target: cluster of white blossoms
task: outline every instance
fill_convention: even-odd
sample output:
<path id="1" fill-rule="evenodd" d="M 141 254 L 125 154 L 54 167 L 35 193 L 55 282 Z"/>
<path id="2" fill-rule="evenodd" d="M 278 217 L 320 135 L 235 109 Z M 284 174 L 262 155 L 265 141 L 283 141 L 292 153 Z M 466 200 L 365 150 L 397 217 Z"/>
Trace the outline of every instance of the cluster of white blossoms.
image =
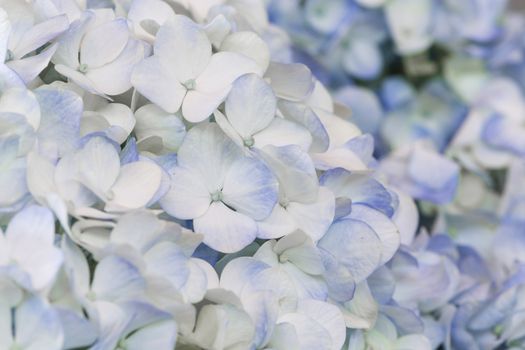
<path id="1" fill-rule="evenodd" d="M 254 349 L 293 350 L 431 349 L 430 342 L 419 325 L 409 328 L 412 313 L 396 301 L 410 300 L 410 289 L 394 291 L 393 284 L 407 263 L 402 251 L 393 266 L 387 266 L 402 244 L 412 244 L 419 218 L 412 198 L 385 183 L 374 173 L 373 138 L 351 123 L 349 110 L 333 102 L 329 93 L 305 65 L 290 63 L 290 48 L 286 33 L 269 23 L 262 0 L 0 0 L 0 350 L 90 349 L 94 350 L 183 349 L 245 350 Z"/>

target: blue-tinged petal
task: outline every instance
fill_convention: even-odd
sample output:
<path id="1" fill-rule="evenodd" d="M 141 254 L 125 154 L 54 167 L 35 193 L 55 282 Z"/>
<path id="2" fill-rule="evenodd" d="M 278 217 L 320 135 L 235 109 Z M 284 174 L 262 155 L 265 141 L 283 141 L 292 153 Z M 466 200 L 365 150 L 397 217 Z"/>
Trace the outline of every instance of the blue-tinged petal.
<path id="1" fill-rule="evenodd" d="M 120 169 L 120 161 L 119 156 L 113 145 L 102 138 L 96 137 L 89 140 L 76 157 L 78 172 L 78 180 L 85 186 L 102 199 L 106 199 L 112 186 L 113 186 L 119 175 Z"/>
<path id="2" fill-rule="evenodd" d="M 97 338 L 97 331 L 94 325 L 87 319 L 80 315 L 76 312 L 65 308 L 57 308 L 57 312 L 60 319 L 64 335 L 64 343 L 63 345 L 64 349 L 70 349 L 86 347 L 94 343 Z"/>
<path id="3" fill-rule="evenodd" d="M 352 210 L 349 217 L 350 218 L 361 221 L 371 227 L 381 240 L 382 244 L 382 248 L 381 263 L 384 264 L 390 260 L 398 249 L 400 244 L 400 235 L 396 226 L 387 216 L 380 212 L 365 205 L 360 204 L 352 205 Z"/>
<path id="4" fill-rule="evenodd" d="M 238 212 L 248 216 L 256 220 L 263 220 L 269 216 L 277 202 L 278 196 L 278 183 L 276 178 L 267 166 L 259 160 L 254 158 L 243 157 L 233 163 L 225 175 L 222 191 L 222 199 L 224 203 L 233 208 Z"/>
<path id="5" fill-rule="evenodd" d="M 325 233 L 334 219 L 335 211 L 335 199 L 333 193 L 325 187 L 319 187 L 318 198 L 312 203 L 291 202 L 286 206 L 286 210 L 294 220 L 297 226 L 303 231 L 310 236 L 313 241 L 318 241 Z"/>
<path id="6" fill-rule="evenodd" d="M 381 90 L 380 96 L 383 103 L 389 111 L 390 110 L 400 107 L 405 104 L 414 99 L 415 92 L 413 88 L 407 81 L 400 77 L 393 77 L 385 80 L 382 85 Z"/>
<path id="7" fill-rule="evenodd" d="M 328 133 L 326 128 L 317 115 L 310 109 L 301 104 L 281 100 L 278 103 L 279 110 L 284 114 L 286 118 L 306 127 L 312 136 L 312 144 L 309 151 L 316 152 L 323 152 L 327 150 L 330 142 Z"/>
<path id="8" fill-rule="evenodd" d="M 11 49 L 16 58 L 21 58 L 33 51 L 34 51 L 43 46 L 68 29 L 69 23 L 65 15 L 59 15 L 34 25 L 27 30 L 15 47 Z"/>
<path id="9" fill-rule="evenodd" d="M 381 259 L 381 241 L 371 227 L 360 221 L 356 221 L 351 219 L 346 219 L 334 223 L 319 242 L 318 246 L 330 254 L 348 269 L 356 282 L 360 282 L 367 277 L 380 265 Z"/>
<path id="10" fill-rule="evenodd" d="M 262 78 L 254 74 L 248 74 L 238 78 L 233 84 L 232 89 L 225 103 L 225 111 L 228 119 L 233 127 L 243 139 L 248 139 L 258 132 L 266 128 L 275 117 L 277 101 L 272 89 Z"/>
<path id="11" fill-rule="evenodd" d="M 303 126 L 291 121 L 280 118 L 274 118 L 267 128 L 254 135 L 255 147 L 261 148 L 267 145 L 279 146 L 298 145 L 303 151 L 308 151 L 312 143 L 312 137 L 308 130 Z"/>
<path id="12" fill-rule="evenodd" d="M 40 105 L 41 113 L 41 117 L 40 126 L 38 132 L 39 150 L 47 155 L 51 158 L 56 158 L 74 150 L 78 142 L 80 129 L 80 120 L 83 108 L 81 98 L 73 92 L 50 86 L 44 86 L 35 90 L 34 92 Z"/>
<path id="13" fill-rule="evenodd" d="M 380 102 L 375 93 L 370 90 L 356 86 L 346 86 L 335 93 L 335 99 L 352 110 L 351 120 L 357 124 L 364 133 L 377 133 L 383 114 L 382 108 Z"/>
<path id="14" fill-rule="evenodd" d="M 261 156 L 272 170 L 279 181 L 280 187 L 280 192 L 284 195 L 287 200 L 296 202 L 311 203 L 317 199 L 318 193 L 318 180 L 314 165 L 308 154 L 303 151 L 297 146 L 290 146 L 276 147 L 268 145 L 262 149 Z"/>
<path id="15" fill-rule="evenodd" d="M 239 257 L 229 262 L 224 268 L 220 277 L 220 287 L 232 291 L 239 296 L 241 297 L 244 286 L 249 283 L 252 279 L 256 279 L 259 273 L 271 267 L 263 262 L 250 257 Z"/>
<path id="16" fill-rule="evenodd" d="M 23 250 L 25 245 L 29 244 L 33 241 L 38 241 L 39 243 L 51 246 L 53 243 L 55 230 L 53 213 L 49 209 L 37 206 L 28 206 L 12 218 L 6 231 L 6 237 L 10 243 L 11 249 L 14 249 L 14 251 Z"/>
<path id="17" fill-rule="evenodd" d="M 86 65 L 90 68 L 97 68 L 109 63 L 117 58 L 127 44 L 129 36 L 128 24 L 124 18 L 120 18 L 115 20 L 103 23 L 87 31 L 82 40 L 80 46 L 80 63 Z M 107 38 L 102 41 L 101 38 Z"/>
<path id="18" fill-rule="evenodd" d="M 232 253 L 240 250 L 255 240 L 257 232 L 257 226 L 254 220 L 247 216 L 234 211 L 221 202 L 213 202 L 210 206 L 206 213 L 202 216 L 194 220 L 194 231 L 204 235 L 203 242 L 214 249 L 224 253 Z"/>
<path id="19" fill-rule="evenodd" d="M 27 89 L 17 88 L 12 88 L 3 92 L 0 98 L 0 112 L 6 112 L 17 113 L 25 117 L 26 121 L 32 126 L 35 131 L 39 129 L 41 116 L 40 107 L 33 93 Z"/>
<path id="20" fill-rule="evenodd" d="M 167 320 L 154 323 L 138 330 L 122 342 L 125 348 L 131 350 L 156 349 L 174 349 L 177 337 L 177 323 L 173 320 Z"/>
<path id="21" fill-rule="evenodd" d="M 108 256 L 100 261 L 97 266 L 94 273 L 91 291 L 96 299 L 111 301 L 123 300 L 123 301 L 141 297 L 146 287 L 146 282 L 142 276 L 138 268 L 129 261 L 123 258 L 116 256 Z"/>
<path id="22" fill-rule="evenodd" d="M 396 326 L 396 327 L 400 333 L 405 334 L 421 333 L 424 331 L 425 327 L 420 317 L 413 311 L 409 309 L 397 306 L 386 305 L 382 305 L 380 308 L 381 312 L 387 316 Z"/>
<path id="23" fill-rule="evenodd" d="M 346 327 L 358 329 L 370 329 L 376 322 L 379 310 L 379 305 L 375 300 L 370 290 L 366 281 L 363 281 L 356 285 L 354 296 L 351 300 L 344 303 L 344 307 L 341 309 L 345 320 Z"/>
<path id="24" fill-rule="evenodd" d="M 474 331 L 490 329 L 503 321 L 507 315 L 515 309 L 517 301 L 516 289 L 512 288 L 505 291 L 497 295 L 471 317 L 468 323 L 468 327 Z"/>
<path id="25" fill-rule="evenodd" d="M 242 297 L 242 301 L 243 307 L 250 316 L 254 323 L 255 327 L 255 333 L 254 342 L 257 347 L 260 347 L 267 343 L 273 332 L 279 313 L 279 302 L 276 294 L 270 291 L 262 291 L 260 292 L 256 292 L 248 293 Z"/>
<path id="26" fill-rule="evenodd" d="M 385 266 L 382 266 L 376 270 L 367 280 L 368 285 L 374 298 L 381 304 L 385 304 L 389 302 L 393 295 L 395 288 L 396 281 L 390 269 Z"/>
<path id="27" fill-rule="evenodd" d="M 142 42 L 131 38 L 118 57 L 113 61 L 98 68 L 88 69 L 85 75 L 89 80 L 91 80 L 98 94 L 102 93 L 108 95 L 116 95 L 124 93 L 132 87 L 131 78 L 135 65 L 141 61 L 144 56 L 144 46 Z M 113 77 L 110 79 L 106 78 L 109 76 Z"/>
<path id="28" fill-rule="evenodd" d="M 399 231 L 400 235 L 400 242 L 406 245 L 410 245 L 412 242 L 416 233 L 419 223 L 419 215 L 417 207 L 413 199 L 402 191 L 396 190 L 395 192 L 399 200 L 399 203 L 392 218 Z"/>
<path id="29" fill-rule="evenodd" d="M 373 41 L 367 40 L 364 38 L 355 38 L 351 43 L 348 49 L 346 49 L 342 58 L 342 65 L 346 72 L 360 79 L 367 80 L 371 80 L 375 78 L 380 74 L 384 64 L 382 56 L 377 43 Z"/>
<path id="30" fill-rule="evenodd" d="M 483 128 L 482 135 L 483 140 L 493 147 L 509 151 L 521 157 L 525 156 L 525 127 L 509 120 L 507 120 L 500 116 L 492 116 L 485 124 Z"/>
<path id="31" fill-rule="evenodd" d="M 212 52 L 211 44 L 208 39 L 203 29 L 189 18 L 181 15 L 177 15 L 172 19 L 168 20 L 159 30 L 156 36 L 154 48 L 155 56 L 158 56 L 162 62 L 168 66 L 179 82 L 183 83 L 192 79 L 196 79 L 204 70 L 210 61 Z"/>
<path id="32" fill-rule="evenodd" d="M 235 161 L 243 155 L 242 149 L 224 134 L 217 124 L 213 123 L 209 123 L 193 127 L 187 134 L 178 152 L 178 161 L 179 165 L 197 172 L 204 180 L 204 184 L 208 189 L 210 194 L 222 188 L 225 175 L 228 170 Z"/>
<path id="33" fill-rule="evenodd" d="M 179 82 L 174 74 L 168 68 L 164 67 L 161 60 L 157 56 L 152 56 L 142 61 L 136 65 L 131 76 L 131 83 L 139 92 L 151 101 L 169 113 L 174 113 L 178 111 L 186 94 L 186 90 Z"/>
<path id="34" fill-rule="evenodd" d="M 175 289 L 180 290 L 189 278 L 190 272 L 187 265 L 188 259 L 177 245 L 171 242 L 160 242 L 147 251 L 144 255 L 144 259 L 147 265 L 148 272 L 159 276 L 168 280 L 172 284 Z"/>
<path id="35" fill-rule="evenodd" d="M 181 167 L 176 167 L 172 174 L 171 185 L 169 190 L 159 202 L 162 208 L 169 214 L 180 219 L 193 219 L 202 216 L 209 208 L 211 201 L 211 196 L 203 178 L 201 178 L 200 174 Z"/>
<path id="36" fill-rule="evenodd" d="M 23 59 L 10 61 L 5 64 L 10 68 L 27 84 L 31 83 L 48 65 L 53 55 L 58 47 L 57 43 L 51 45 L 37 55 L 27 57 Z"/>
<path id="37" fill-rule="evenodd" d="M 342 197 L 347 197 L 351 199 L 353 203 L 358 203 L 365 204 L 380 211 L 390 217 L 394 212 L 392 205 L 392 196 L 382 184 L 369 176 L 356 173 L 356 175 L 342 168 L 336 168 L 326 171 L 320 178 L 320 183 L 331 190 L 335 195 Z"/>
<path id="38" fill-rule="evenodd" d="M 15 343 L 24 349 L 33 350 L 43 349 L 56 350 L 63 349 L 64 335 L 60 319 L 56 311 L 45 301 L 37 297 L 32 297 L 20 305 L 15 312 L 15 328 L 16 330 Z"/>
<path id="39" fill-rule="evenodd" d="M 116 346 L 129 320 L 129 316 L 116 304 L 103 301 L 96 301 L 89 310 L 90 319 L 97 325 L 97 330 L 98 336 L 97 340 L 90 348 L 90 350 L 101 350 L 114 349 Z"/>

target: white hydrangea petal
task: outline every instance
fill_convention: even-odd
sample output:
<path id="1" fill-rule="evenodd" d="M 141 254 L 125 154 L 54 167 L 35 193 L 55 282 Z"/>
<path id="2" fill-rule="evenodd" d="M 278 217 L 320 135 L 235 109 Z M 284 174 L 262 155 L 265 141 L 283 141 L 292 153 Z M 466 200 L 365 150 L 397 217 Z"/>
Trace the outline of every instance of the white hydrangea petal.
<path id="1" fill-rule="evenodd" d="M 274 118 L 268 127 L 253 136 L 255 143 L 258 148 L 261 148 L 267 145 L 279 146 L 296 145 L 300 146 L 302 150 L 307 151 L 309 150 L 312 143 L 312 136 L 306 128 L 294 122 L 279 118 Z"/>
<path id="2" fill-rule="evenodd" d="M 419 334 L 411 334 L 402 337 L 397 340 L 394 345 L 394 349 L 399 350 L 429 350 L 432 348 L 431 344 L 429 340 L 426 336 Z"/>
<path id="3" fill-rule="evenodd" d="M 87 11 L 83 13 L 82 18 L 78 21 L 73 22 L 68 30 L 62 35 L 58 41 L 59 45 L 57 50 L 53 58 L 53 63 L 70 67 L 75 70 L 80 65 L 79 58 L 80 45 L 87 28 L 91 25 L 96 18 L 96 15 L 92 12 Z"/>
<path id="4" fill-rule="evenodd" d="M 36 24 L 26 31 L 16 46 L 11 49 L 16 58 L 21 58 L 27 54 L 39 48 L 47 43 L 69 28 L 69 23 L 65 15 L 61 15 L 49 19 L 40 23 Z"/>
<path id="5" fill-rule="evenodd" d="M 232 126 L 243 138 L 248 139 L 258 132 L 266 128 L 274 118 L 276 111 L 276 107 L 277 101 L 272 89 L 263 79 L 254 74 L 248 74 L 238 78 L 233 84 L 232 88 L 225 103 L 225 111 L 228 119 Z"/>
<path id="6" fill-rule="evenodd" d="M 15 313 L 16 335 L 16 343 L 25 349 L 32 350 L 45 349 L 54 350 L 58 350 L 62 349 L 64 337 L 60 320 L 57 313 L 44 301 L 36 297 L 34 297 L 24 302 L 17 308 Z"/>
<path id="7" fill-rule="evenodd" d="M 51 246 L 53 242 L 55 230 L 53 213 L 49 209 L 37 206 L 29 206 L 20 212 L 12 218 L 5 233 L 12 249 L 16 251 L 23 250 L 25 246 L 33 241 L 38 241 L 39 243 Z"/>
<path id="8" fill-rule="evenodd" d="M 119 56 L 113 61 L 103 66 L 88 71 L 86 75 L 94 84 L 97 90 L 108 95 L 117 95 L 123 93 L 132 87 L 131 78 L 134 67 L 143 57 L 144 53 L 144 48 L 142 43 L 137 40 L 129 40 Z M 107 78 L 111 76 L 111 80 Z"/>
<path id="9" fill-rule="evenodd" d="M 281 237 L 286 235 L 292 232 L 298 228 L 292 216 L 278 203 L 274 207 L 271 214 L 267 218 L 262 221 L 257 222 L 258 230 L 257 237 L 264 239 L 273 239 Z"/>
<path id="10" fill-rule="evenodd" d="M 131 76 L 131 83 L 139 92 L 151 101 L 170 113 L 174 113 L 178 111 L 186 94 L 186 90 L 179 82 L 173 73 L 163 66 L 161 61 L 158 57 L 154 56 L 145 59 L 136 65 Z"/>
<path id="11" fill-rule="evenodd" d="M 163 63 L 171 65 L 171 69 L 180 83 L 184 83 L 192 79 L 196 79 L 204 70 L 210 61 L 211 55 L 211 45 L 204 31 L 194 22 L 190 18 L 177 14 L 174 18 L 166 22 L 159 30 L 157 34 L 154 49 L 155 55 L 159 57 Z"/>
<path id="12" fill-rule="evenodd" d="M 330 226 L 333 220 L 335 213 L 335 199 L 331 191 L 323 187 L 319 187 L 318 197 L 316 201 L 312 203 L 305 204 L 297 202 L 290 202 L 286 209 L 289 214 L 293 217 L 298 227 L 310 236 L 314 242 L 315 241 L 319 240 Z"/>
<path id="13" fill-rule="evenodd" d="M 242 55 L 231 52 L 219 52 L 212 56 L 209 63 L 204 71 L 199 76 L 196 80 L 196 90 L 208 93 L 225 90 L 230 91 L 232 83 L 239 77 L 245 74 L 253 73 L 262 76 L 262 69 L 252 60 Z"/>
<path id="14" fill-rule="evenodd" d="M 311 71 L 304 64 L 286 64 L 274 62 L 271 62 L 266 72 L 265 77 L 270 80 L 270 84 L 274 90 L 277 96 L 292 101 L 299 101 L 305 98 L 314 88 L 314 83 Z"/>
<path id="15" fill-rule="evenodd" d="M 81 41 L 80 50 L 80 63 L 86 65 L 90 68 L 97 68 L 106 64 L 116 59 L 121 53 L 128 41 L 129 34 L 128 27 L 125 19 L 120 18 L 113 21 L 107 22 L 95 27 L 88 31 Z"/>
<path id="16" fill-rule="evenodd" d="M 223 196 L 223 202 L 232 207 L 238 212 L 251 217 L 256 220 L 262 220 L 269 216 L 278 198 L 278 184 L 276 179 L 268 167 L 260 161 L 254 158 L 246 158 L 240 159 L 233 164 L 225 176 L 222 192 Z"/>
<path id="17" fill-rule="evenodd" d="M 200 175 L 185 168 L 176 168 L 172 174 L 171 186 L 169 190 L 159 202 L 161 206 L 168 214 L 181 219 L 192 219 L 202 216 L 209 208 L 211 201 L 211 195 L 205 184 L 204 180 Z"/>
<path id="18" fill-rule="evenodd" d="M 125 328 L 129 321 L 129 315 L 126 314 L 121 307 L 114 303 L 102 301 L 95 301 L 90 311 L 90 317 L 97 326 L 98 337 L 96 342 L 91 346 L 90 350 L 97 350 L 114 349 Z"/>
<path id="19" fill-rule="evenodd" d="M 3 92 L 0 98 L 0 112 L 5 112 L 18 113 L 24 116 L 28 123 L 32 126 L 35 131 L 39 128 L 41 116 L 40 113 L 40 108 L 34 94 L 30 91 L 26 89 L 16 88 L 12 88 Z"/>
<path id="20" fill-rule="evenodd" d="M 52 57 L 58 48 L 58 44 L 54 43 L 37 55 L 27 57 L 23 59 L 10 61 L 6 63 L 7 66 L 17 73 L 18 76 L 27 84 L 31 83 L 48 65 Z"/>
<path id="21" fill-rule="evenodd" d="M 64 255 L 64 260 L 65 264 L 64 268 L 73 285 L 73 292 L 79 295 L 85 295 L 89 290 L 90 277 L 90 272 L 87 260 L 78 246 L 68 237 L 64 237 L 61 245 Z"/>
<path id="22" fill-rule="evenodd" d="M 136 125 L 133 131 L 139 140 L 144 139 L 153 135 L 161 138 L 165 148 L 170 151 L 176 151 L 182 143 L 186 133 L 186 128 L 180 117 L 176 115 L 170 114 L 153 104 L 149 104 L 137 110 L 135 114 L 136 121 Z"/>
<path id="23" fill-rule="evenodd" d="M 257 227 L 254 220 L 246 216 L 229 209 L 227 206 L 220 202 L 216 202 L 211 204 L 207 212 L 202 216 L 194 220 L 194 224 L 195 232 L 203 234 L 204 237 L 203 242 L 215 250 L 226 253 L 230 253 L 238 251 L 250 244 L 255 239 L 257 231 Z"/>
<path id="24" fill-rule="evenodd" d="M 87 319 L 83 315 L 79 315 L 76 311 L 64 308 L 58 308 L 57 311 L 60 318 L 64 334 L 64 340 L 63 349 L 71 349 L 85 347 L 95 342 L 97 338 L 97 334 L 95 326 Z"/>
<path id="25" fill-rule="evenodd" d="M 114 146 L 108 141 L 100 137 L 96 137 L 89 140 L 82 150 L 78 154 L 76 158 L 78 162 L 79 179 L 82 183 L 96 194 L 104 199 L 108 192 L 115 183 L 119 175 L 120 169 L 120 158 Z"/>
<path id="26" fill-rule="evenodd" d="M 328 350 L 333 348 L 333 344 L 330 333 L 318 322 L 310 317 L 299 313 L 288 313 L 279 318 L 278 322 L 282 323 L 286 322 L 291 324 L 295 327 L 300 345 L 300 349 L 309 350 Z"/>
<path id="27" fill-rule="evenodd" d="M 332 342 L 331 350 L 339 350 L 341 349 L 346 338 L 346 329 L 342 313 L 339 310 L 336 306 L 328 303 L 316 300 L 303 300 L 299 301 L 297 310 L 299 313 L 307 315 L 314 319 L 324 327 L 330 334 Z"/>
<path id="28" fill-rule="evenodd" d="M 311 203 L 317 200 L 318 195 L 319 183 L 314 165 L 308 154 L 303 151 L 297 146 L 288 146 L 276 147 L 268 145 L 262 149 L 261 156 L 273 171 L 279 182 L 280 186 L 280 194 L 285 197 L 285 200 L 296 202 Z"/>
<path id="29" fill-rule="evenodd" d="M 134 247 L 141 252 L 158 237 L 159 232 L 162 227 L 162 223 L 151 211 L 134 211 L 121 216 L 117 222 L 111 233 L 110 241 L 119 244 L 128 244 Z"/>
<path id="30" fill-rule="evenodd" d="M 94 292 L 97 299 L 111 301 L 132 299 L 141 296 L 145 289 L 146 283 L 137 267 L 127 260 L 117 256 L 109 256 L 99 261 L 94 273 L 91 290 Z"/>
<path id="31" fill-rule="evenodd" d="M 210 117 L 217 109 L 218 107 L 224 100 L 228 94 L 229 89 L 225 88 L 211 92 L 204 92 L 195 90 L 189 91 L 187 93 L 182 106 L 182 116 L 188 121 L 194 123 L 198 123 L 203 121 Z"/>
<path id="32" fill-rule="evenodd" d="M 124 342 L 126 349 L 132 350 L 155 349 L 174 349 L 177 337 L 177 325 L 175 321 L 171 320 L 166 320 L 149 325 L 140 329 L 127 338 Z"/>
<path id="33" fill-rule="evenodd" d="M 346 327 L 357 329 L 370 329 L 376 322 L 379 310 L 379 306 L 371 292 L 366 281 L 363 281 L 356 286 L 353 299 L 344 304 L 343 312 L 346 325 Z"/>
<path id="34" fill-rule="evenodd" d="M 367 277 L 379 266 L 381 259 L 381 242 L 378 236 L 369 226 L 362 222 L 348 219 L 339 221 L 333 224 L 328 231 L 319 242 L 318 246 L 330 254 L 349 270 L 356 282 L 359 282 Z"/>
<path id="35" fill-rule="evenodd" d="M 246 284 L 249 284 L 251 280 L 256 278 L 259 273 L 271 267 L 263 262 L 251 257 L 239 257 L 230 261 L 224 268 L 220 277 L 220 287 L 231 291 L 239 296 L 243 295 L 243 290 Z"/>
<path id="36" fill-rule="evenodd" d="M 220 47 L 220 51 L 225 51 L 234 52 L 245 55 L 255 61 L 261 68 L 264 73 L 267 69 L 270 62 L 270 51 L 267 45 L 260 36 L 253 32 L 245 31 L 241 32 L 236 32 L 229 35 L 223 40 Z"/>
<path id="37" fill-rule="evenodd" d="M 397 251 L 400 245 L 400 235 L 396 226 L 387 216 L 380 212 L 369 207 L 369 206 L 361 204 L 352 205 L 352 210 L 349 216 L 351 218 L 362 221 L 371 227 L 376 232 L 382 243 L 382 252 L 381 263 L 383 264 L 389 261 Z"/>
<path id="38" fill-rule="evenodd" d="M 243 156 L 242 149 L 232 141 L 225 135 L 217 124 L 213 123 L 196 126 L 189 130 L 178 152 L 178 164 L 182 167 L 190 169 L 196 172 L 204 179 L 204 183 L 207 187 L 210 194 L 222 188 L 226 172 L 237 159 Z"/>
<path id="39" fill-rule="evenodd" d="M 276 324 L 274 332 L 268 344 L 271 349 L 280 350 L 301 350 L 300 346 L 297 332 L 294 326 L 290 323 L 285 322 Z"/>
<path id="40" fill-rule="evenodd" d="M 152 21 L 155 25 L 160 26 L 164 24 L 168 20 L 174 17 L 175 13 L 170 5 L 160 0 L 136 0 L 131 3 L 128 14 L 128 19 L 133 22 L 135 34 L 145 40 L 153 42 L 156 33 L 153 33 L 147 30 L 147 27 L 144 22 Z"/>
<path id="41" fill-rule="evenodd" d="M 0 61 L 4 62 L 7 50 L 8 43 L 11 30 L 11 25 L 9 20 L 8 15 L 4 9 L 0 9 Z"/>
<path id="42" fill-rule="evenodd" d="M 56 159 L 56 157 L 62 157 L 76 149 L 79 136 L 80 122 L 83 107 L 82 100 L 78 95 L 71 91 L 52 86 L 43 86 L 33 91 L 40 105 L 41 120 L 38 132 L 38 147 L 41 154 L 45 155 L 51 159 Z"/>
<path id="43" fill-rule="evenodd" d="M 146 206 L 156 193 L 161 184 L 162 176 L 161 168 L 152 162 L 144 161 L 139 161 L 126 164 L 121 167 L 119 175 L 111 189 L 112 197 L 108 203 L 111 206 L 118 206 L 129 209 L 137 209 Z"/>

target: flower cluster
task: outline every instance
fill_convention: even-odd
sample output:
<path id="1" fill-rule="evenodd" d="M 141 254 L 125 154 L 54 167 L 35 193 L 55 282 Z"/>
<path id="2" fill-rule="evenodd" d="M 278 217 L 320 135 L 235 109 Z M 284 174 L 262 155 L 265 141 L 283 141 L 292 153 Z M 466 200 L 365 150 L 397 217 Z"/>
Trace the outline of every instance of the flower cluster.
<path id="1" fill-rule="evenodd" d="M 401 247 L 387 265 L 375 271 L 368 285 L 390 286 L 388 297 L 412 314 L 385 312 L 399 332 L 422 333 L 430 340 L 432 348 L 458 349 L 519 349 L 525 346 L 524 306 L 522 297 L 525 248 L 525 213 L 524 209 L 525 159 L 524 147 L 525 131 L 524 49 L 525 17 L 508 9 L 506 0 L 375 0 L 329 1 L 313 0 L 284 2 L 269 0 L 270 19 L 290 33 L 293 44 L 290 60 L 303 61 L 332 92 L 336 101 L 352 111 L 351 120 L 364 131 L 374 135 L 378 160 L 377 176 L 398 192 L 398 202 L 403 203 L 402 191 L 416 200 L 419 222 L 418 234 L 411 240 L 401 240 Z M 385 347 L 375 336 L 389 338 L 393 331 L 378 318 L 374 326 L 370 324 L 354 349 Z M 381 297 L 373 293 L 376 302 L 381 303 Z M 383 269 L 381 281 L 374 280 Z M 402 210 L 395 215 L 404 215 Z"/>
<path id="2" fill-rule="evenodd" d="M 374 140 L 351 121 L 348 109 L 333 100 L 329 92 L 305 64 L 290 62 L 293 52 L 287 33 L 269 22 L 264 2 L 257 0 L 113 0 L 0 0 L 0 337 L 0 349 L 56 350 L 61 349 L 216 349 L 333 350 L 371 347 L 423 350 L 432 348 L 412 295 L 421 288 L 419 275 L 443 281 L 443 273 L 456 272 L 445 296 L 437 295 L 424 312 L 444 307 L 458 287 L 459 272 L 444 253 L 416 236 L 419 215 L 407 189 L 387 184 L 374 157 Z M 394 168 L 403 168 L 410 158 L 434 160 L 435 154 L 424 149 L 402 156 Z M 434 167 L 441 172 L 441 161 L 452 178 L 457 169 L 440 158 Z M 417 167 L 407 172 L 417 178 L 436 170 Z M 454 180 L 427 185 L 448 188 L 455 186 Z"/>

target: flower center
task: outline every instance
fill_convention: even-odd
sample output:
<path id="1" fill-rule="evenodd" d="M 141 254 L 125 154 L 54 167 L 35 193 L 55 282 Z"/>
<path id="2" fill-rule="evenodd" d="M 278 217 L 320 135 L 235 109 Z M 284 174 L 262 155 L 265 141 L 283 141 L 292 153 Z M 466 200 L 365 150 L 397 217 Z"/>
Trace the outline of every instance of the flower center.
<path id="1" fill-rule="evenodd" d="M 281 198 L 283 199 L 280 199 L 279 203 L 283 208 L 287 208 L 288 204 L 289 206 L 290 201 L 286 198 Z"/>
<path id="2" fill-rule="evenodd" d="M 252 147 L 254 144 L 254 138 L 252 137 L 250 137 L 243 140 L 245 146 L 248 147 Z"/>
<path id="3" fill-rule="evenodd" d="M 188 90 L 194 90 L 196 87 L 196 83 L 195 79 L 190 79 L 183 83 L 183 86 Z"/>
<path id="4" fill-rule="evenodd" d="M 80 64 L 78 68 L 78 71 L 82 73 L 86 73 L 87 72 L 89 67 L 88 66 L 87 64 Z"/>
<path id="5" fill-rule="evenodd" d="M 220 190 L 217 191 L 211 194 L 211 199 L 213 202 L 217 202 L 222 200 L 223 196 L 222 191 Z"/>

